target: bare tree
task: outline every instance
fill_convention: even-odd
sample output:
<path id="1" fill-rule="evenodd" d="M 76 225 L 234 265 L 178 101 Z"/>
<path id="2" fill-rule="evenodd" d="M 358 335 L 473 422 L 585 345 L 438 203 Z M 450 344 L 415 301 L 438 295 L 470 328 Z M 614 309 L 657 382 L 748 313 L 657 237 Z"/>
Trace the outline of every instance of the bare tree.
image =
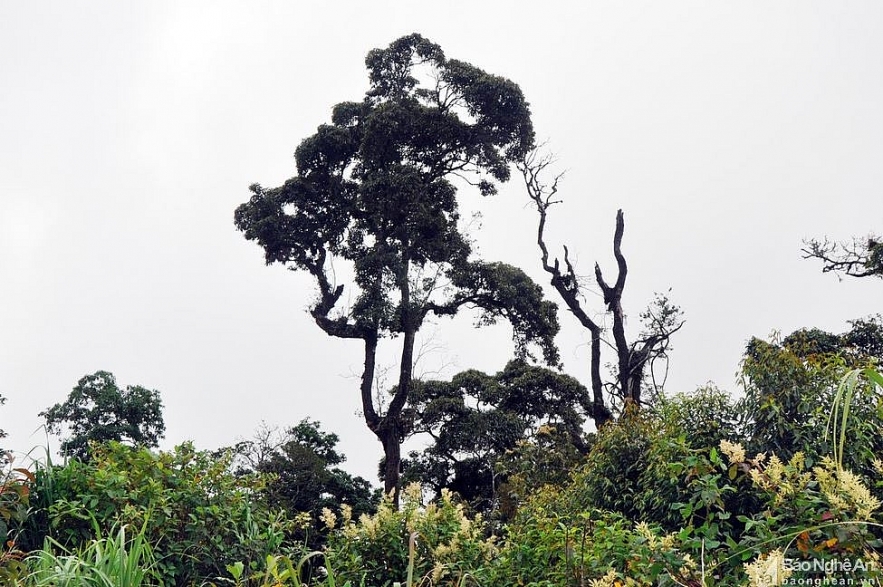
<path id="1" fill-rule="evenodd" d="M 826 238 L 821 241 L 813 239 L 804 241 L 803 258 L 812 258 L 821 260 L 823 264 L 822 271 L 855 277 L 863 277 L 874 276 L 883 278 L 883 241 L 878 237 L 872 234 L 862 238 L 854 238 L 849 242 L 832 242 Z"/>
<path id="2" fill-rule="evenodd" d="M 621 248 L 624 231 L 624 214 L 620 209 L 617 213 L 613 243 L 613 252 L 617 265 L 616 279 L 611 283 L 606 280 L 598 263 L 594 267 L 594 278 L 602 293 L 606 310 L 612 317 L 613 344 L 608 343 L 616 352 L 616 382 L 608 387 L 611 394 L 621 399 L 624 405 L 640 406 L 646 401 L 641 397 L 648 364 L 652 367 L 655 360 L 667 357 L 671 336 L 683 326 L 680 309 L 670 303 L 667 296 L 659 296 L 643 315 L 646 330 L 635 340 L 629 343 L 625 329 L 625 315 L 622 305 L 622 297 L 628 273 L 628 266 Z M 605 386 L 601 374 L 601 351 L 604 329 L 586 310 L 580 282 L 570 257 L 568 246 L 563 246 L 563 263 L 556 257 L 552 258 L 546 243 L 545 231 L 550 207 L 562 202 L 558 197 L 558 187 L 563 174 L 555 175 L 548 184 L 545 179 L 554 161 L 552 157 L 532 150 L 518 166 L 523 176 L 528 194 L 539 214 L 536 242 L 540 250 L 542 267 L 551 276 L 551 283 L 570 311 L 591 335 L 590 361 L 592 404 L 592 417 L 597 428 L 612 419 L 613 415 L 605 400 Z"/>
<path id="3" fill-rule="evenodd" d="M 266 465 L 279 451 L 285 444 L 294 440 L 290 430 L 284 430 L 276 425 L 269 425 L 266 421 L 262 421 L 254 432 L 251 439 L 239 440 L 233 448 L 236 454 L 237 464 L 242 471 L 255 471 Z"/>

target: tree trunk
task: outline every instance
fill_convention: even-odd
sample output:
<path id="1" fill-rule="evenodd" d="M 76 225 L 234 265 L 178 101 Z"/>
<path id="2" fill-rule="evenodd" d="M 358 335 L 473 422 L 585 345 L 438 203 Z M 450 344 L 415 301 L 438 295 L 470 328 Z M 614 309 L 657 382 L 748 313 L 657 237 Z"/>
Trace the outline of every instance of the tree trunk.
<path id="1" fill-rule="evenodd" d="M 593 400 L 592 418 L 594 422 L 596 430 L 600 430 L 602 426 L 613 418 L 609 408 L 606 405 L 603 394 L 603 384 L 600 372 L 601 358 L 601 332 L 600 328 L 595 328 L 591 330 L 591 356 L 590 365 Z"/>
<path id="2" fill-rule="evenodd" d="M 403 335 L 403 343 L 399 369 L 399 378 L 394 396 L 383 419 L 381 442 L 383 443 L 386 460 L 385 467 L 385 493 L 393 492 L 393 506 L 398 509 L 400 501 L 401 444 L 404 438 L 405 432 L 401 416 L 407 401 L 413 376 L 414 349 L 416 340 L 416 333 L 419 327 L 419 313 L 415 312 L 410 299 L 410 284 L 408 280 L 408 273 L 410 262 L 407 255 L 403 255 L 402 270 L 398 277 L 400 294 L 401 328 Z"/>
<path id="3" fill-rule="evenodd" d="M 402 435 L 400 422 L 401 406 L 395 411 L 395 405 L 391 405 L 389 411 L 382 418 L 377 414 L 373 402 L 373 389 L 377 344 L 377 336 L 365 337 L 365 360 L 361 383 L 361 395 L 364 418 L 368 427 L 380 441 L 383 447 L 385 460 L 384 477 L 385 488 L 384 493 L 389 494 L 392 490 L 394 507 L 398 510 L 399 502 L 399 486 L 401 462 L 401 441 Z M 413 342 L 411 348 L 413 353 Z"/>
<path id="4" fill-rule="evenodd" d="M 391 423 L 387 421 L 377 435 L 380 439 L 383 446 L 385 458 L 384 480 L 385 482 L 384 492 L 388 495 L 392 492 L 393 498 L 393 507 L 398 510 L 400 502 L 400 479 L 401 457 L 401 434 L 400 427 L 394 423 Z"/>

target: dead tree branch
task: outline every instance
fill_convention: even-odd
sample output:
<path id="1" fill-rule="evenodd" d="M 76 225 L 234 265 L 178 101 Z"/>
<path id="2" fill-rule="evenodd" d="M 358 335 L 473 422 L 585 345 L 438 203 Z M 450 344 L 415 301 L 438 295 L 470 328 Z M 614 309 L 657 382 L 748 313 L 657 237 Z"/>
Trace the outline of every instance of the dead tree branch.
<path id="1" fill-rule="evenodd" d="M 667 357 L 671 336 L 683 326 L 679 310 L 663 298 L 662 314 L 639 339 L 629 343 L 625 330 L 625 315 L 622 305 L 622 298 L 628 274 L 628 265 L 622 250 L 624 231 L 624 214 L 620 209 L 617 213 L 613 245 L 613 254 L 617 264 L 616 278 L 612 286 L 606 281 L 598 262 L 594 268 L 595 280 L 602 293 L 606 310 L 613 317 L 612 332 L 617 359 L 616 368 L 616 384 L 609 386 L 624 404 L 642 405 L 642 388 L 646 366 L 659 358 Z M 539 215 L 536 242 L 541 254 L 542 267 L 551 277 L 551 283 L 570 311 L 591 335 L 591 356 L 590 360 L 593 418 L 598 428 L 613 417 L 605 402 L 604 391 L 605 385 L 601 377 L 601 348 L 603 327 L 590 317 L 583 305 L 577 274 L 571 261 L 568 247 L 564 246 L 563 269 L 558 258 L 550 255 L 545 235 L 549 209 L 562 201 L 558 197 L 559 182 L 563 175 L 555 175 L 549 183 L 544 180 L 555 160 L 534 150 L 519 165 L 528 194 Z M 647 316 L 654 316 L 648 310 Z"/>
<path id="2" fill-rule="evenodd" d="M 801 249 L 804 259 L 814 258 L 823 261 L 822 272 L 833 272 L 839 276 L 864 277 L 875 276 L 883 279 L 883 240 L 873 234 L 863 238 L 853 238 L 851 242 L 833 242 L 826 239 L 820 241 L 812 239 L 804 241 L 805 248 Z"/>

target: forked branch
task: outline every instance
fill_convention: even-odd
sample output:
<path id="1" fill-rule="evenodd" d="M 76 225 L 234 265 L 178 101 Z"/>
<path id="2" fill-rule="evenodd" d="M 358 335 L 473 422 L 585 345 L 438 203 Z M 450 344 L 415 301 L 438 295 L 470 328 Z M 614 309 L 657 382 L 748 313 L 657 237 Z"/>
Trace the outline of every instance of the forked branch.
<path id="1" fill-rule="evenodd" d="M 604 400 L 604 384 L 600 375 L 602 327 L 591 318 L 584 307 L 576 271 L 570 258 L 569 249 L 564 245 L 563 269 L 558 257 L 551 258 L 545 239 L 545 232 L 549 208 L 562 201 L 558 198 L 559 182 L 563 174 L 556 175 L 548 184 L 542 178 L 554 161 L 552 157 L 532 151 L 519 165 L 528 194 L 538 211 L 537 244 L 541 254 L 542 267 L 551 276 L 551 283 L 570 311 L 591 334 L 591 360 L 593 418 L 597 428 L 613 417 Z M 603 295 L 605 305 L 613 320 L 612 331 L 617 358 L 615 394 L 625 402 L 640 406 L 642 402 L 642 384 L 647 363 L 664 356 L 669 346 L 669 337 L 682 327 L 684 321 L 667 322 L 664 328 L 652 328 L 650 333 L 629 344 L 625 331 L 625 316 L 621 301 L 628 273 L 628 265 L 622 250 L 624 231 L 624 214 L 621 209 L 617 213 L 613 245 L 613 254 L 617 264 L 616 278 L 612 285 L 606 281 L 598 262 L 594 268 L 595 280 Z"/>

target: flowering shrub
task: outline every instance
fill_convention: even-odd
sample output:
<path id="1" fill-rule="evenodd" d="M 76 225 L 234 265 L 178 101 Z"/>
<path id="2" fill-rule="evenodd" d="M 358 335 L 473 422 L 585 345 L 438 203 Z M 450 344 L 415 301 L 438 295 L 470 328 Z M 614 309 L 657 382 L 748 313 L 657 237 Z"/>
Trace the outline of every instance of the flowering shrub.
<path id="1" fill-rule="evenodd" d="M 631 522 L 620 514 L 591 509 L 569 515 L 560 513 L 566 508 L 567 492 L 547 486 L 522 509 L 509 529 L 508 538 L 498 557 L 487 570 L 481 583 L 485 587 L 508 587 L 512 585 L 527 585 L 539 587 L 591 585 L 595 586 L 632 585 L 674 585 L 697 576 L 698 567 L 692 556 L 680 550 L 679 538 L 674 534 L 666 534 L 656 525 Z"/>
<path id="2" fill-rule="evenodd" d="M 790 568 L 783 574 L 776 566 L 786 557 L 794 561 L 840 561 L 847 557 L 860 557 L 866 567 L 861 579 L 882 577 L 877 552 L 883 543 L 875 533 L 880 521 L 878 511 L 881 504 L 858 475 L 839 467 L 830 457 L 823 457 L 820 464 L 810 468 L 802 453 L 797 452 L 786 464 L 775 455 L 768 457 L 762 454 L 738 463 L 746 470 L 755 490 L 765 498 L 765 510 L 750 519 L 746 518 L 746 532 L 742 540 L 743 553 L 758 554 L 755 561 L 744 566 L 751 585 L 762 585 L 761 578 L 776 575 L 780 580 L 790 575 Z M 815 570 L 802 574 L 799 578 L 816 578 L 822 576 Z"/>
<path id="3" fill-rule="evenodd" d="M 408 576 L 427 579 L 433 585 L 461 585 L 465 578 L 486 564 L 496 552 L 494 540 L 483 538 L 483 523 L 480 514 L 470 520 L 461 504 L 456 502 L 450 492 L 444 490 L 438 502 L 423 505 L 421 486 L 413 483 L 402 491 L 400 510 L 396 511 L 389 496 L 383 499 L 375 515 L 364 514 L 357 520 L 352 519 L 349 508 L 343 508 L 340 521 L 329 509 L 323 512 L 323 521 L 335 530 L 329 537 L 326 560 L 340 584 L 351 581 L 353 585 L 387 586 L 395 582 L 404 582 Z"/>
<path id="4" fill-rule="evenodd" d="M 534 587 L 653 585 L 693 585 L 740 586 L 778 585 L 787 577 L 815 580 L 830 572 L 830 564 L 858 565 L 861 572 L 853 577 L 870 580 L 881 576 L 877 553 L 883 545 L 879 538 L 880 503 L 863 477 L 840 467 L 832 458 L 823 458 L 812 467 L 799 451 L 786 462 L 773 455 L 759 454 L 749 459 L 742 444 L 724 439 L 715 447 L 691 450 L 666 435 L 651 434 L 644 455 L 655 455 L 674 450 L 679 459 L 667 464 L 672 481 L 670 494 L 680 499 L 668 504 L 681 518 L 674 528 L 652 520 L 653 508 L 643 510 L 650 517 L 628 517 L 625 513 L 605 511 L 592 505 L 593 485 L 585 470 L 576 473 L 568 486 L 545 486 L 519 510 L 497 559 L 483 572 L 484 586 L 527 585 Z M 658 467 L 656 473 L 643 471 L 632 482 L 665 478 L 655 458 L 644 457 L 648 468 Z M 584 468 L 597 476 L 599 463 L 592 462 Z M 875 461 L 878 476 L 883 471 L 883 462 Z M 827 572 L 818 568 L 829 563 Z"/>

